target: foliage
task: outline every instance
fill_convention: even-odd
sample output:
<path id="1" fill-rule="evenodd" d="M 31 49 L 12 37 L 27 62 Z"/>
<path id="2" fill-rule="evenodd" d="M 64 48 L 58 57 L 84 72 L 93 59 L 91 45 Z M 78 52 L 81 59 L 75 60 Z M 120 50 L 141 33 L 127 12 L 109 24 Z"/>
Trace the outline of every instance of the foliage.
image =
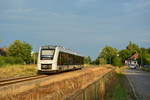
<path id="1" fill-rule="evenodd" d="M 104 58 L 105 59 L 107 63 L 111 64 L 112 60 L 113 57 L 117 56 L 117 49 L 110 46 L 105 46 L 102 50 L 99 56 L 99 58 Z"/>
<path id="2" fill-rule="evenodd" d="M 18 57 L 7 57 L 1 56 L 0 59 L 0 67 L 8 65 L 19 64 L 23 64 L 24 61 L 20 58 Z"/>
<path id="3" fill-rule="evenodd" d="M 33 64 L 37 64 L 38 54 L 38 52 L 35 52 L 31 54 L 31 63 Z"/>
<path id="4" fill-rule="evenodd" d="M 146 53 L 143 53 L 142 56 L 143 64 L 145 65 L 150 64 L 150 54 Z"/>
<path id="5" fill-rule="evenodd" d="M 9 55 L 9 56 L 20 57 L 22 60 L 23 58 L 23 61 L 27 64 L 29 64 L 31 61 L 31 52 L 32 48 L 30 44 L 23 42 L 19 40 L 15 40 L 10 46 L 8 51 Z"/>
<path id="6" fill-rule="evenodd" d="M 123 65 L 122 62 L 121 58 L 116 56 L 116 57 L 113 58 L 112 65 L 117 66 L 122 66 Z"/>
<path id="7" fill-rule="evenodd" d="M 90 56 L 88 56 L 84 58 L 84 64 L 91 64 L 92 60 L 91 60 Z"/>
<path id="8" fill-rule="evenodd" d="M 124 49 L 124 50 L 119 51 L 119 56 L 121 57 L 122 61 L 123 64 L 124 62 L 124 61 L 128 59 L 128 58 L 132 56 L 132 54 L 128 49 Z"/>
<path id="9" fill-rule="evenodd" d="M 132 44 L 131 40 L 126 48 L 133 54 L 136 53 L 140 53 L 141 52 L 139 46 L 137 44 L 133 43 Z"/>
<path id="10" fill-rule="evenodd" d="M 106 64 L 107 64 L 107 63 L 106 59 L 102 58 L 99 58 L 99 62 L 101 65 Z"/>
<path id="11" fill-rule="evenodd" d="M 133 98 L 131 94 L 133 93 L 129 90 L 128 89 L 129 87 L 126 82 L 126 78 L 124 74 L 123 75 L 121 71 L 121 74 L 119 70 L 119 73 L 117 72 L 115 77 L 116 81 L 115 79 L 114 83 L 110 83 L 112 84 L 111 88 L 107 91 L 107 93 L 105 97 L 106 100 L 134 100 L 134 96 Z M 119 69 L 121 70 L 120 67 Z"/>
<path id="12" fill-rule="evenodd" d="M 142 67 L 141 70 L 145 71 L 150 72 L 150 68 L 146 68 Z"/>
<path id="13" fill-rule="evenodd" d="M 148 51 L 146 52 L 150 54 L 150 48 L 145 49 Z"/>
<path id="14" fill-rule="evenodd" d="M 92 61 L 91 64 L 95 65 L 99 65 L 100 63 L 99 62 L 99 58 L 97 58 L 97 59 Z"/>

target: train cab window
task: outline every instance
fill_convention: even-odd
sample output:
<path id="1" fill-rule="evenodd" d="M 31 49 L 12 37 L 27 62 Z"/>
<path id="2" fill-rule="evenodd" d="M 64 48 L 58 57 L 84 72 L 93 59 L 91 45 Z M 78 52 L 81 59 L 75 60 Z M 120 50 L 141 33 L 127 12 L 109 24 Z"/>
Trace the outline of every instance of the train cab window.
<path id="1" fill-rule="evenodd" d="M 55 50 L 53 49 L 44 49 L 42 50 L 41 51 L 41 60 L 52 60 L 53 59 Z"/>

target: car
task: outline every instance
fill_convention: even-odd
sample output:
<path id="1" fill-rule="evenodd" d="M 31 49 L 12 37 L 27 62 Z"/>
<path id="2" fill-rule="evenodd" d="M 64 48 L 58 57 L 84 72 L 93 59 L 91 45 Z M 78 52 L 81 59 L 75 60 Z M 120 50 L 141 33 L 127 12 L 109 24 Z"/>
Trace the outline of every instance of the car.
<path id="1" fill-rule="evenodd" d="M 132 64 L 131 65 L 130 63 L 129 68 L 134 69 L 136 69 L 136 65 Z"/>

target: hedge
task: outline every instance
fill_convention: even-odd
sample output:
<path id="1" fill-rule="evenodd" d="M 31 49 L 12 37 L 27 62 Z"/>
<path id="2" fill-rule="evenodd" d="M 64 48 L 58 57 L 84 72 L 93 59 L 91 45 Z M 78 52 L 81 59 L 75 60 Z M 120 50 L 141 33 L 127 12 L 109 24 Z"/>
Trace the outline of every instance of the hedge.
<path id="1" fill-rule="evenodd" d="M 24 62 L 21 58 L 17 57 L 10 57 L 12 56 L 8 57 L 0 56 L 0 66 L 10 65 L 17 64 L 23 64 Z"/>

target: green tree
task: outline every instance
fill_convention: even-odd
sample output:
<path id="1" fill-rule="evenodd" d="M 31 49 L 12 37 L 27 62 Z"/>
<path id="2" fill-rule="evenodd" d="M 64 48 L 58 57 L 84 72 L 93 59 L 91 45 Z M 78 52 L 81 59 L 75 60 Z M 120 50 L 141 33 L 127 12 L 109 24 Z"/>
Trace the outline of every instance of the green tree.
<path id="1" fill-rule="evenodd" d="M 102 58 L 99 58 L 99 62 L 101 65 L 106 64 L 107 64 L 107 63 L 106 59 Z"/>
<path id="2" fill-rule="evenodd" d="M 88 56 L 84 58 L 84 63 L 87 64 L 91 64 L 92 61 L 90 56 Z"/>
<path id="3" fill-rule="evenodd" d="M 126 48 L 133 54 L 136 53 L 140 53 L 141 52 L 139 46 L 137 44 L 133 43 L 132 44 L 131 40 Z"/>
<path id="4" fill-rule="evenodd" d="M 29 44 L 25 42 L 19 40 L 15 40 L 9 47 L 9 48 L 8 52 L 9 56 L 20 57 L 22 60 L 23 58 L 23 61 L 27 64 L 29 64 L 31 61 L 31 54 L 32 46 Z"/>
<path id="5" fill-rule="evenodd" d="M 149 64 L 150 64 L 150 54 L 146 52 L 143 52 L 142 54 L 142 58 L 140 57 L 139 61 L 141 64 L 141 58 L 142 60 L 142 64 L 146 65 Z"/>
<path id="6" fill-rule="evenodd" d="M 122 61 L 123 64 L 125 61 L 126 60 L 130 57 L 132 56 L 132 51 L 131 53 L 128 49 L 124 49 L 124 50 L 119 51 L 119 56 L 121 57 Z"/>
<path id="7" fill-rule="evenodd" d="M 122 66 L 123 65 L 122 62 L 121 58 L 116 56 L 116 57 L 113 58 L 112 65 L 117 66 Z"/>
<path id="8" fill-rule="evenodd" d="M 101 64 L 99 62 L 99 58 L 96 59 L 91 62 L 91 64 L 97 65 Z"/>
<path id="9" fill-rule="evenodd" d="M 99 58 L 104 58 L 105 59 L 107 63 L 111 64 L 112 62 L 113 57 L 117 56 L 117 49 L 110 46 L 105 46 L 102 50 L 99 56 Z"/>
<path id="10" fill-rule="evenodd" d="M 32 52 L 31 55 L 31 63 L 33 64 L 37 64 L 38 56 L 38 52 Z"/>
<path id="11" fill-rule="evenodd" d="M 150 55 L 150 48 L 148 48 L 147 51 Z"/>

